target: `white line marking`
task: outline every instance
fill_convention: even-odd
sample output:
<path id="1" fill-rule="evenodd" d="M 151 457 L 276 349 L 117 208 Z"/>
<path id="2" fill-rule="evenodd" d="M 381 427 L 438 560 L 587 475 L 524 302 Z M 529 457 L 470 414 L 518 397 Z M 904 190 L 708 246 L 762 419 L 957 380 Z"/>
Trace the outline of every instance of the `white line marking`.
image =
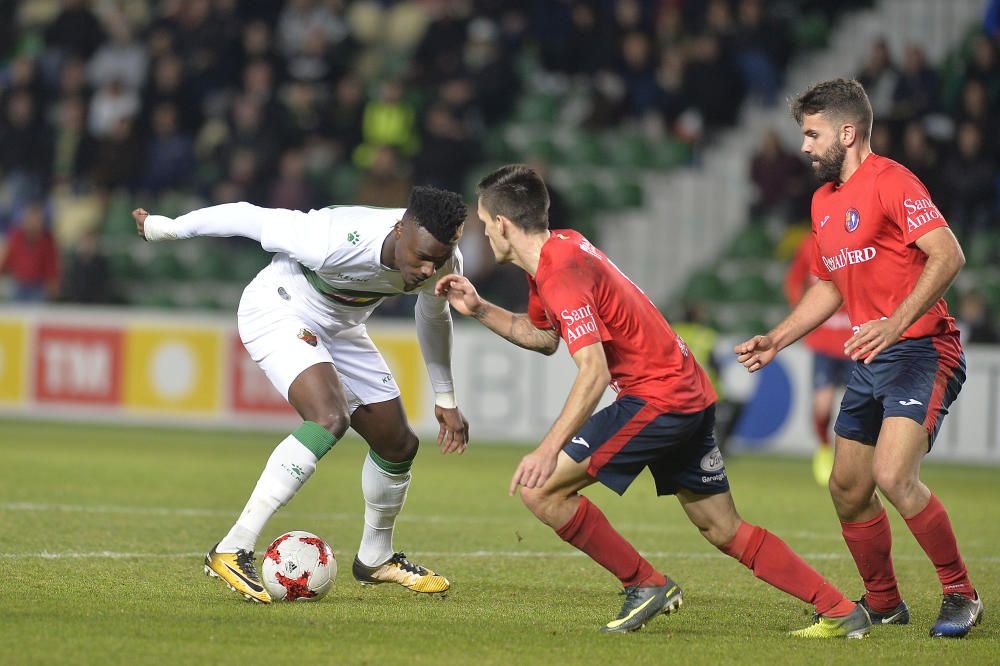
<path id="1" fill-rule="evenodd" d="M 187 552 L 167 553 L 103 551 L 81 552 L 57 552 L 41 551 L 39 552 L 0 553 L 0 559 L 184 559 L 204 557 L 204 552 Z M 420 551 L 417 557 L 466 558 L 543 558 L 586 557 L 583 553 L 574 550 L 552 551 L 497 551 L 479 550 L 466 552 L 444 551 Z M 645 557 L 687 559 L 730 559 L 720 552 L 704 551 L 691 552 L 675 551 L 653 551 L 644 553 Z M 799 553 L 804 560 L 846 560 L 851 558 L 848 553 L 825 552 Z M 984 556 L 980 557 L 963 557 L 967 561 L 981 563 L 1000 563 L 1000 556 Z M 899 561 L 922 561 L 927 558 L 922 555 L 894 555 L 893 559 Z"/>

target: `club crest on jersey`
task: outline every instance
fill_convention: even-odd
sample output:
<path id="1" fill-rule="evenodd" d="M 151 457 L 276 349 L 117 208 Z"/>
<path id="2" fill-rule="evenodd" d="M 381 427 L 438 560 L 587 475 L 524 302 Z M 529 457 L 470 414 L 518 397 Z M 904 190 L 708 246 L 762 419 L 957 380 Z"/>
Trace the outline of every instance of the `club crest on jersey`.
<path id="1" fill-rule="evenodd" d="M 311 346 L 317 347 L 318 343 L 317 337 L 314 333 L 307 329 L 303 328 L 298 332 L 297 337 L 305 342 Z"/>
<path id="2" fill-rule="evenodd" d="M 852 208 L 847 210 L 845 217 L 845 227 L 848 232 L 853 232 L 858 228 L 860 221 L 860 212 L 856 209 Z"/>

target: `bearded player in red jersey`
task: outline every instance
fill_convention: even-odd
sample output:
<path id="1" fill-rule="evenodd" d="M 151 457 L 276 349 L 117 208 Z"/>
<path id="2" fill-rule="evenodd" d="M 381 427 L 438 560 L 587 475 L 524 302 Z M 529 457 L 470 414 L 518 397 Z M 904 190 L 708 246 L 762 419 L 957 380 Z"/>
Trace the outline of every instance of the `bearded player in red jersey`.
<path id="1" fill-rule="evenodd" d="M 645 294 L 600 251 L 576 231 L 548 230 L 549 197 L 543 180 L 527 166 L 513 165 L 497 170 L 480 181 L 478 213 L 498 262 L 512 262 L 527 271 L 530 291 L 528 314 L 514 314 L 482 299 L 468 280 L 458 275 L 443 276 L 436 286 L 458 312 L 474 318 L 514 344 L 549 355 L 555 352 L 562 337 L 579 371 L 563 410 L 536 450 L 522 459 L 510 482 L 511 495 L 521 486 L 521 498 L 531 512 L 564 539 L 615 575 L 624 587 L 625 602 L 618 616 L 600 628 L 605 632 L 636 631 L 656 615 L 677 610 L 683 601 L 680 587 L 645 560 L 610 524 L 602 512 L 579 491 L 598 481 L 621 495 L 644 469 L 649 467 L 659 495 L 675 494 L 691 521 L 709 542 L 753 571 L 754 575 L 801 600 L 814 604 L 821 621 L 793 634 L 805 637 L 864 637 L 872 625 L 866 610 L 849 600 L 770 532 L 742 520 L 735 509 L 723 461 L 713 436 L 715 393 L 704 371 Z M 593 413 L 609 382 L 619 395 L 606 409 Z"/>
<path id="2" fill-rule="evenodd" d="M 812 351 L 812 413 L 817 442 L 812 465 L 814 477 L 817 483 L 825 488 L 828 484 L 833 464 L 833 449 L 830 438 L 830 427 L 837 388 L 846 386 L 854 367 L 854 362 L 845 354 L 844 345 L 852 335 L 850 319 L 845 308 L 841 307 L 834 315 L 805 337 L 804 343 Z M 811 272 L 814 244 L 812 237 L 807 235 L 803 240 L 786 274 L 784 288 L 789 304 L 794 307 L 801 298 L 806 288 L 818 279 Z"/>
<path id="3" fill-rule="evenodd" d="M 958 332 L 942 297 L 964 264 L 963 251 L 921 182 L 901 164 L 870 152 L 872 109 L 863 87 L 855 81 L 839 79 L 816 84 L 792 102 L 791 109 L 804 134 L 802 151 L 809 156 L 822 185 L 813 196 L 812 210 L 814 249 L 813 273 L 820 279 L 808 289 L 792 312 L 768 334 L 755 337 L 734 347 L 740 362 L 752 373 L 767 365 L 778 352 L 818 326 L 845 303 L 855 331 L 844 350 L 856 363 L 835 425 L 836 441 L 834 465 L 829 485 L 845 539 L 867 589 L 859 603 L 867 607 L 874 623 L 906 624 L 910 614 L 901 597 L 892 565 L 890 525 L 876 488 L 894 505 L 937 570 L 943 590 L 943 604 L 929 635 L 936 637 L 963 637 L 982 619 L 983 605 L 971 583 L 945 508 L 919 477 L 920 466 L 964 380 L 966 366 Z"/>

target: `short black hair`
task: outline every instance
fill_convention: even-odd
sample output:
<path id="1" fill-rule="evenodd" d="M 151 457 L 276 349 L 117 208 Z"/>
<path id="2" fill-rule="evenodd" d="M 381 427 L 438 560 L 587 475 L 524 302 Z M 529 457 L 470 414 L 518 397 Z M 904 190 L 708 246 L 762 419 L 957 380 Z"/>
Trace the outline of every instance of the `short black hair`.
<path id="1" fill-rule="evenodd" d="M 789 104 L 791 112 L 797 123 L 801 126 L 804 116 L 822 113 L 838 121 L 849 121 L 857 127 L 862 138 L 870 138 L 873 119 L 873 111 L 868 97 L 861 82 L 841 78 L 817 83 L 796 97 L 790 100 Z"/>
<path id="2" fill-rule="evenodd" d="M 477 187 L 478 196 L 482 199 L 483 206 L 491 216 L 502 215 L 524 230 L 530 232 L 542 231 L 548 228 L 548 213 L 550 202 L 548 191 L 542 178 L 527 165 L 515 164 L 502 167 L 482 178 Z"/>
<path id="3" fill-rule="evenodd" d="M 460 230 L 468 215 L 468 208 L 460 195 L 456 193 L 427 186 L 416 186 L 411 191 L 404 217 L 409 217 L 418 225 L 424 228 L 437 240 L 445 244 L 453 244 L 457 242 Z"/>

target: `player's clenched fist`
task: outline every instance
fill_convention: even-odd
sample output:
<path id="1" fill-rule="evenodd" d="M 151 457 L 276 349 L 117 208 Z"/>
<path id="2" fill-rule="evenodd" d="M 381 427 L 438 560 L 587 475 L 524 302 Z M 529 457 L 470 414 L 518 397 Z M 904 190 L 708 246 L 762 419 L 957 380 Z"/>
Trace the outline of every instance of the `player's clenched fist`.
<path id="1" fill-rule="evenodd" d="M 455 274 L 450 274 L 441 278 L 435 287 L 435 293 L 440 296 L 446 296 L 452 307 L 461 314 L 465 316 L 475 316 L 484 306 L 484 302 L 472 284 L 466 277 Z"/>
<path id="2" fill-rule="evenodd" d="M 145 220 L 149 215 L 147 211 L 142 208 L 138 208 L 132 211 L 132 215 L 135 221 L 138 235 L 145 240 L 146 238 L 144 231 Z"/>
<path id="3" fill-rule="evenodd" d="M 734 351 L 737 355 L 737 360 L 752 373 L 764 367 L 774 358 L 778 351 L 769 337 L 765 335 L 758 335 L 734 347 Z"/>

